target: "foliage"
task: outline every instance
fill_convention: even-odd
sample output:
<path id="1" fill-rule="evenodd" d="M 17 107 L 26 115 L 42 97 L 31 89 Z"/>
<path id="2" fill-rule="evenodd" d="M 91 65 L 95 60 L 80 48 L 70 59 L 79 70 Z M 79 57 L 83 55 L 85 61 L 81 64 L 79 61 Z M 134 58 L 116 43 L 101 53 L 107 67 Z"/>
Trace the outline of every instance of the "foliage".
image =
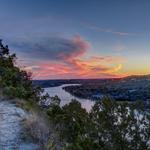
<path id="1" fill-rule="evenodd" d="M 80 103 L 74 100 L 70 103 L 62 107 L 62 108 L 58 105 L 56 105 L 47 110 L 47 113 L 56 126 L 57 131 L 59 131 L 60 138 L 61 142 L 62 140 L 66 143 L 68 143 L 64 149 L 71 150 L 128 150 L 148 150 L 148 146 L 147 143 L 150 138 L 150 121 L 147 114 L 140 108 L 136 107 L 136 105 L 130 105 L 129 103 L 117 102 L 107 97 L 101 101 L 97 101 L 93 107 L 90 113 L 87 113 L 85 109 L 82 108 Z"/>
<path id="2" fill-rule="evenodd" d="M 15 65 L 16 59 L 16 55 L 14 54 L 10 54 L 9 49 L 7 45 L 5 47 L 2 43 L 2 40 L 0 40 L 0 87 L 4 94 L 8 96 L 22 98 L 27 100 L 31 100 L 31 99 L 35 100 L 39 100 L 40 96 L 41 90 L 40 88 L 33 87 L 32 84 L 31 78 L 31 74 L 26 72 L 27 71 L 22 70 L 18 67 Z"/>
<path id="3" fill-rule="evenodd" d="M 132 105 L 127 104 L 129 103 L 119 103 L 109 98 L 104 98 L 103 100 L 96 103 L 93 108 L 90 115 L 91 117 L 92 122 L 94 123 L 93 126 L 92 134 L 94 134 L 94 138 L 98 139 L 97 144 L 100 143 L 103 145 L 103 149 L 107 149 L 124 150 L 128 149 L 129 150 L 135 150 L 148 149 L 147 144 L 148 139 L 149 141 L 149 129 L 150 119 L 149 121 L 145 112 L 139 109 L 133 108 Z"/>

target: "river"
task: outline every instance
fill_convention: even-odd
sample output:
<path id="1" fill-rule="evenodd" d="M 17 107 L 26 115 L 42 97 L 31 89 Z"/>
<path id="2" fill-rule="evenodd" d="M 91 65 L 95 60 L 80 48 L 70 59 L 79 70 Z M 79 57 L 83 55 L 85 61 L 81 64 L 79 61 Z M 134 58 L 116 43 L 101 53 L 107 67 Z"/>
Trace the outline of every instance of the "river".
<path id="1" fill-rule="evenodd" d="M 88 111 L 90 111 L 91 107 L 93 106 L 95 102 L 88 99 L 86 99 L 78 98 L 74 96 L 62 89 L 62 88 L 67 86 L 71 86 L 80 85 L 78 84 L 63 84 L 63 85 L 55 87 L 53 87 L 45 88 L 45 92 L 47 93 L 52 97 L 56 95 L 61 99 L 61 103 L 60 105 L 62 106 L 68 103 L 73 99 L 75 99 L 81 103 L 82 107 L 86 109 Z"/>

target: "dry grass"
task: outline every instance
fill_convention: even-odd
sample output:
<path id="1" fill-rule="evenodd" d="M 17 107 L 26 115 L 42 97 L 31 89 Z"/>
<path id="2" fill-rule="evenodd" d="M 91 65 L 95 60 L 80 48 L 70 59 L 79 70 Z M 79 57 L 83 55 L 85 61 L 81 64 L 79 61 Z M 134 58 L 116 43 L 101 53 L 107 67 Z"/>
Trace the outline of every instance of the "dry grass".
<path id="1" fill-rule="evenodd" d="M 27 138 L 27 141 L 31 139 L 36 141 L 34 142 L 38 144 L 40 148 L 38 149 L 43 150 L 58 150 L 62 149 L 62 144 L 59 139 L 59 136 L 56 130 L 55 131 L 55 127 L 53 124 L 49 119 L 45 112 L 35 103 L 34 103 L 20 99 L 15 98 L 13 99 L 8 98 L 10 97 L 4 96 L 3 95 L 2 99 L 9 99 L 12 104 L 13 102 L 16 106 L 21 108 L 25 110 L 27 113 L 26 119 L 22 122 L 25 130 L 26 132 L 24 133 L 26 133 L 23 138 Z M 33 138 L 30 138 L 31 137 Z"/>
<path id="2" fill-rule="evenodd" d="M 38 113 L 39 112 L 32 112 L 34 111 L 30 112 L 30 113 L 26 119 L 24 124 L 26 129 L 27 129 L 27 130 L 31 135 L 32 137 L 38 141 L 38 143 L 41 147 L 45 146 L 48 142 L 50 133 L 50 128 L 47 121 L 43 115 Z"/>

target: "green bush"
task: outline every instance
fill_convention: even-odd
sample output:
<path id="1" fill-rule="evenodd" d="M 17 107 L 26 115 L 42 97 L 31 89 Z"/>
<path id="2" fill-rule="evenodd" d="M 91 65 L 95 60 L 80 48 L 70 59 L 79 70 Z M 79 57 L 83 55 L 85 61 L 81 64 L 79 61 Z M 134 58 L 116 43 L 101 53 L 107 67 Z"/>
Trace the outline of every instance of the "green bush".
<path id="1" fill-rule="evenodd" d="M 87 113 L 85 109 L 82 108 L 80 103 L 74 100 L 68 104 L 67 104 L 61 108 L 58 104 L 51 107 L 47 110 L 47 114 L 50 116 L 50 120 L 54 122 L 56 129 L 58 132 L 60 137 L 60 141 L 64 141 L 67 144 L 64 149 L 67 150 L 136 150 L 148 150 L 147 142 L 149 141 L 150 136 L 150 120 L 149 116 L 142 108 L 134 106 L 128 103 L 119 103 L 107 97 L 102 100 L 96 102 L 91 111 L 91 112 Z M 141 125 L 143 127 L 141 130 Z"/>

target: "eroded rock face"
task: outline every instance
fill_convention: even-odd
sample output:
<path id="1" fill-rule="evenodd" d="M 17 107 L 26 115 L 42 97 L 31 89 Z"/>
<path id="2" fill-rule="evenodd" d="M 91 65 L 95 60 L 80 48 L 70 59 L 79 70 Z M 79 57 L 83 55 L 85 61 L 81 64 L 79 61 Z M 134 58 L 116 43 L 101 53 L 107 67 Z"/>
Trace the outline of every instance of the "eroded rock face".
<path id="1" fill-rule="evenodd" d="M 0 101 L 0 149 L 7 150 L 11 150 L 15 149 L 22 150 L 33 150 L 38 149 L 36 144 L 35 144 L 31 142 L 26 142 L 21 139 L 21 135 L 24 134 L 25 131 L 23 130 L 22 121 L 27 117 L 28 113 L 23 110 L 24 109 L 19 108 L 13 104 L 8 101 Z"/>

